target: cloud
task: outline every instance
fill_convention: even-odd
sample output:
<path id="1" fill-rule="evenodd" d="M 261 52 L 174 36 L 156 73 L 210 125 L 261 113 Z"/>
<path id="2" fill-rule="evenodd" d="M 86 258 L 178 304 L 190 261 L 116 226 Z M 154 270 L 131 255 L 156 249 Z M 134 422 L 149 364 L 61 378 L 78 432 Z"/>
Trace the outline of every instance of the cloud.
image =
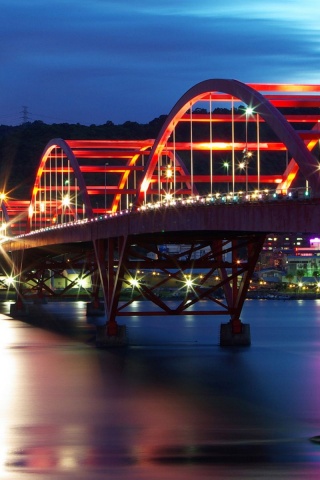
<path id="1" fill-rule="evenodd" d="M 75 119 L 80 122 L 98 122 L 105 118 L 105 112 L 100 103 L 108 104 L 108 118 L 114 121 L 124 121 L 129 118 L 139 121 L 146 121 L 169 111 L 174 102 L 195 83 L 208 78 L 235 78 L 249 82 L 278 81 L 287 82 L 316 80 L 319 49 L 319 32 L 316 3 L 311 0 L 305 6 L 294 0 L 288 4 L 270 1 L 265 4 L 252 0 L 240 2 L 233 0 L 204 0 L 200 2 L 186 0 L 182 3 L 160 0 L 155 7 L 151 0 L 137 0 L 133 2 L 126 0 L 109 1 L 105 0 L 45 0 L 2 0 L 2 12 L 3 26 L 0 32 L 1 49 L 0 56 L 4 76 L 0 79 L 0 86 L 5 95 L 3 108 L 20 110 L 20 104 L 30 104 L 30 109 L 51 111 L 58 116 Z"/>

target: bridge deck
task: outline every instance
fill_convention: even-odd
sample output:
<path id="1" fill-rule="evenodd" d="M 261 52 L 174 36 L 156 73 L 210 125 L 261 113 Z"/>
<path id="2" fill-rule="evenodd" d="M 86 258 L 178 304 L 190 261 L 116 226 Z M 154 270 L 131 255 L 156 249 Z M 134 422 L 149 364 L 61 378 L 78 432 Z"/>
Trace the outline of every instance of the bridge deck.
<path id="1" fill-rule="evenodd" d="M 300 201 L 278 201 L 262 203 L 223 204 L 210 206 L 197 203 L 190 206 L 185 205 L 161 207 L 160 208 L 120 214 L 101 219 L 97 218 L 90 221 L 81 221 L 41 230 L 9 240 L 2 244 L 3 251 L 7 252 L 46 247 L 55 245 L 74 244 L 81 242 L 90 242 L 95 240 L 130 236 L 134 235 L 142 236 L 154 234 L 163 236 L 170 233 L 170 241 L 174 243 L 174 234 L 181 232 L 192 232 L 193 236 L 196 231 L 209 233 L 213 236 L 219 237 L 225 232 L 238 234 L 242 232 L 263 233 L 282 233 L 297 232 L 314 234 L 319 231 L 320 223 L 320 198 Z"/>

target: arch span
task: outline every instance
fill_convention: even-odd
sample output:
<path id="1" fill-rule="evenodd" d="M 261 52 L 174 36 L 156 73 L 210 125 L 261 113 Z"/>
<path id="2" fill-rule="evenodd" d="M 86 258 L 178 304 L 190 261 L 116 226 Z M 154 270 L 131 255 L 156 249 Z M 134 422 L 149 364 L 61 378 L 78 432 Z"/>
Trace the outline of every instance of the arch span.
<path id="1" fill-rule="evenodd" d="M 92 217 L 92 208 L 84 179 L 77 160 L 72 150 L 65 140 L 57 138 L 50 141 L 46 146 L 43 152 L 37 172 L 31 198 L 28 215 L 27 231 L 30 230 L 33 224 L 37 227 L 46 226 L 55 222 L 58 214 L 62 212 L 64 208 L 70 209 L 70 205 L 67 205 L 66 199 L 69 198 L 71 193 L 76 198 L 80 195 L 88 217 Z M 73 186 L 70 185 L 70 174 L 74 175 L 75 181 Z M 74 218 L 77 218 L 77 211 L 78 207 L 76 202 L 73 214 Z M 48 168 L 44 167 L 49 163 Z M 58 153 L 56 149 L 60 149 Z"/>
<path id="2" fill-rule="evenodd" d="M 309 182 L 311 188 L 316 194 L 320 194 L 319 164 L 317 160 L 308 149 L 303 141 L 291 125 L 274 105 L 258 91 L 252 87 L 236 80 L 222 79 L 211 79 L 199 83 L 188 90 L 178 101 L 174 106 L 168 116 L 158 136 L 155 141 L 145 168 L 144 177 L 140 191 L 137 197 L 137 205 L 141 204 L 148 188 L 159 157 L 176 125 L 180 121 L 187 110 L 192 108 L 193 104 L 201 100 L 208 100 L 213 92 L 219 92 L 227 95 L 228 99 L 240 100 L 253 109 L 254 113 L 260 116 L 272 130 L 286 147 L 291 156 L 296 162 L 302 173 Z"/>

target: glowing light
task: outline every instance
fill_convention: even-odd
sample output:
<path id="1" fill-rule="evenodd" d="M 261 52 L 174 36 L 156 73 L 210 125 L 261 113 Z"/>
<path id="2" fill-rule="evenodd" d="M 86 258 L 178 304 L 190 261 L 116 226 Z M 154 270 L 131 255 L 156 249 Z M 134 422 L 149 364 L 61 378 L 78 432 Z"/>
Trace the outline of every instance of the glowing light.
<path id="1" fill-rule="evenodd" d="M 135 288 L 139 288 L 139 284 L 140 286 L 138 279 L 135 278 L 131 278 L 129 281 L 132 287 Z"/>
<path id="2" fill-rule="evenodd" d="M 86 280 L 83 278 L 78 278 L 77 283 L 80 288 L 84 288 L 86 284 Z"/>
<path id="3" fill-rule="evenodd" d="M 142 182 L 141 187 L 141 191 L 145 193 L 146 193 L 149 185 L 149 181 L 145 178 L 144 179 Z"/>
<path id="4" fill-rule="evenodd" d="M 5 282 L 7 285 L 8 286 L 9 286 L 13 285 L 14 281 L 14 277 L 12 276 L 7 276 L 5 280 Z"/>
<path id="5" fill-rule="evenodd" d="M 250 106 L 249 105 L 246 109 L 245 113 L 247 114 L 245 115 L 252 115 L 254 113 L 254 109 Z"/>
<path id="6" fill-rule="evenodd" d="M 212 150 L 216 149 L 219 150 L 230 149 L 232 144 L 231 143 L 221 142 L 203 142 L 198 145 L 199 150 Z"/>
<path id="7" fill-rule="evenodd" d="M 3 201 L 6 199 L 6 195 L 3 191 L 1 194 L 0 192 L 0 200 Z"/>
<path id="8" fill-rule="evenodd" d="M 172 178 L 173 174 L 173 172 L 170 166 L 168 166 L 166 172 L 166 177 L 168 178 Z"/>
<path id="9" fill-rule="evenodd" d="M 189 289 L 193 287 L 193 280 L 190 278 L 189 278 L 185 280 L 185 284 L 188 290 Z"/>
<path id="10" fill-rule="evenodd" d="M 63 197 L 62 204 L 64 206 L 69 206 L 70 204 L 70 199 L 69 195 L 67 195 Z"/>
<path id="11" fill-rule="evenodd" d="M 28 213 L 30 219 L 33 215 L 34 210 L 32 205 L 30 204 L 29 208 L 28 209 Z"/>

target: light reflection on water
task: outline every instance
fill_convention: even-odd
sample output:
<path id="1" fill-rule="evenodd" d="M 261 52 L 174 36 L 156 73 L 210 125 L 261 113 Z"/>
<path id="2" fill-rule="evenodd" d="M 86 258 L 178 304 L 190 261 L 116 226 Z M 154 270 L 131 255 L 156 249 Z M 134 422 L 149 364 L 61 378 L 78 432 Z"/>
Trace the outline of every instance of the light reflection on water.
<path id="1" fill-rule="evenodd" d="M 95 350 L 93 340 L 94 332 L 85 315 L 85 304 L 63 303 L 32 307 L 31 323 L 23 323 L 0 315 L 0 339 L 1 381 L 0 411 L 1 419 L 0 442 L 1 478 L 33 478 L 34 473 L 53 478 L 65 478 L 69 474 L 78 479 L 122 478 L 129 479 L 174 479 L 215 478 L 219 479 L 298 478 L 320 478 L 320 447 L 309 442 L 309 437 L 320 434 L 320 303 L 316 301 L 271 301 L 246 301 L 242 318 L 251 324 L 252 344 L 250 348 L 220 348 L 218 344 L 220 319 L 201 317 L 136 317 L 120 319 L 127 325 L 129 347 L 107 350 Z"/>

